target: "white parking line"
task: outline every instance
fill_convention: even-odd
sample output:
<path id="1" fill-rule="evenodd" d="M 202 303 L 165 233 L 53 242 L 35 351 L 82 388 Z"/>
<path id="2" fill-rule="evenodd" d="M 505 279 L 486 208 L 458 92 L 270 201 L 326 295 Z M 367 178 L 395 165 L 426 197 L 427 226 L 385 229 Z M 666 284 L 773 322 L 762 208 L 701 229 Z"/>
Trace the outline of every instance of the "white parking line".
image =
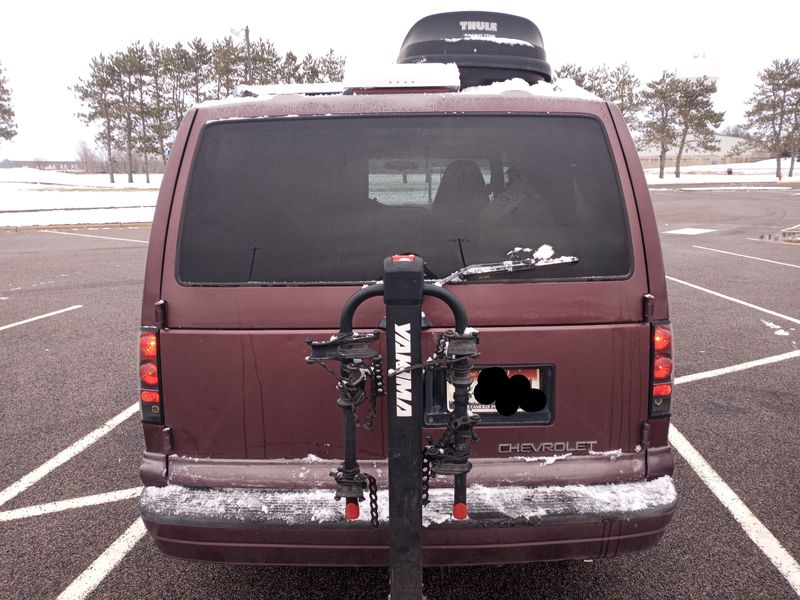
<path id="1" fill-rule="evenodd" d="M 41 230 L 42 233 L 47 233 L 63 235 L 68 235 L 84 237 L 104 239 L 110 240 L 131 242 L 138 243 L 148 244 L 149 242 L 145 240 L 141 240 L 125 238 L 121 238 L 105 236 L 87 234 L 83 234 L 67 232 L 48 230 Z"/>
<path id="2" fill-rule="evenodd" d="M 83 307 L 83 305 L 75 305 L 73 306 L 34 317 L 17 322 L 6 325 L 0 326 L 0 331 L 10 329 L 25 324 L 60 314 L 78 309 Z M 14 288 L 18 290 L 22 288 Z"/>
<path id="3" fill-rule="evenodd" d="M 745 190 L 760 191 L 777 191 L 775 192 L 785 191 L 789 192 L 795 188 L 788 187 L 753 186 L 752 186 L 716 186 L 712 187 L 686 187 L 678 188 L 682 191 L 741 191 Z"/>
<path id="4" fill-rule="evenodd" d="M 86 598 L 106 577 L 146 533 L 146 529 L 141 519 L 137 518 L 135 522 L 116 540 L 80 575 L 58 596 L 56 600 L 81 600 Z"/>
<path id="5" fill-rule="evenodd" d="M 28 518 L 67 510 L 99 505 L 135 498 L 140 495 L 143 487 L 137 487 L 117 491 L 59 501 L 43 504 L 35 505 L 13 510 L 0 511 L 0 522 L 4 522 Z"/>
<path id="6" fill-rule="evenodd" d="M 800 349 L 786 353 L 718 369 L 707 371 L 685 376 L 677 377 L 674 382 L 676 384 L 686 383 L 720 376 L 761 366 L 800 357 Z"/>
<path id="7" fill-rule="evenodd" d="M 751 256 L 712 248 L 693 245 L 693 248 L 701 249 L 724 254 L 751 259 L 784 266 L 800 269 L 800 265 L 797 265 L 756 257 Z"/>
<path id="8" fill-rule="evenodd" d="M 0 507 L 36 483 L 55 469 L 71 459 L 107 434 L 139 410 L 138 402 L 130 406 L 95 430 L 85 436 L 46 462 L 0 492 Z"/>
<path id="9" fill-rule="evenodd" d="M 713 295 L 765 313 L 789 321 L 793 323 L 800 324 L 800 320 L 759 306 L 720 293 L 685 281 L 669 276 L 665 277 L 669 280 Z"/>
<path id="10" fill-rule="evenodd" d="M 681 455 L 739 524 L 748 536 L 773 564 L 797 594 L 800 595 L 800 565 L 786 550 L 775 537 L 758 519 L 699 453 L 672 424 L 669 433 L 669 442 Z"/>
<path id="11" fill-rule="evenodd" d="M 678 229 L 661 232 L 667 234 L 690 235 L 701 235 L 703 234 L 718 231 L 714 229 L 698 228 L 682 228 Z"/>

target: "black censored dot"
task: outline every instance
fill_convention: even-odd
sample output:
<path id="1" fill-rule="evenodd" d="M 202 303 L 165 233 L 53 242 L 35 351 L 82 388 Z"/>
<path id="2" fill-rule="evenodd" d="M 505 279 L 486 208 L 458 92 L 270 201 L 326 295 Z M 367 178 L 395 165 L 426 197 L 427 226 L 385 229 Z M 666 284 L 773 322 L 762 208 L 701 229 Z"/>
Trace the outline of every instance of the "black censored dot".
<path id="1" fill-rule="evenodd" d="M 501 396 L 504 389 L 508 382 L 507 376 L 504 370 L 498 367 L 492 367 L 481 371 L 478 377 L 477 384 L 473 393 L 476 401 L 482 404 L 492 404 Z"/>
<path id="2" fill-rule="evenodd" d="M 496 405 L 496 409 L 502 416 L 512 416 L 517 412 L 519 405 L 516 399 L 508 395 L 498 398 Z"/>
<path id="3" fill-rule="evenodd" d="M 515 396 L 521 396 L 531 389 L 531 382 L 527 377 L 521 374 L 516 374 L 510 378 L 508 387 L 511 394 Z"/>
<path id="4" fill-rule="evenodd" d="M 547 403 L 547 399 L 546 395 L 543 391 L 534 388 L 532 389 L 528 389 L 522 398 L 520 398 L 519 404 L 521 409 L 527 412 L 538 412 L 544 409 Z"/>

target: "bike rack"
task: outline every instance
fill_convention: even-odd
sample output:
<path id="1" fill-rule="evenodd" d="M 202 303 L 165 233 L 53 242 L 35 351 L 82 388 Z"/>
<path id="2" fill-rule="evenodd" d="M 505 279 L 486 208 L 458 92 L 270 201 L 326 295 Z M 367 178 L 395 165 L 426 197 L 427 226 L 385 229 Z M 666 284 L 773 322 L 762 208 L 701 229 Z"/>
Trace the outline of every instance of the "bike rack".
<path id="1" fill-rule="evenodd" d="M 374 479 L 360 471 L 356 457 L 356 407 L 365 400 L 364 383 L 370 369 L 365 366 L 364 360 L 380 361 L 380 355 L 372 345 L 379 337 L 378 330 L 368 334 L 353 333 L 352 323 L 356 309 L 369 298 L 383 296 L 386 309 L 386 327 L 389 376 L 387 407 L 388 418 L 390 586 L 392 600 L 418 600 L 422 597 L 422 541 L 423 461 L 428 461 L 433 474 L 454 475 L 453 517 L 464 520 L 468 515 L 466 491 L 467 474 L 471 468 L 469 442 L 477 440 L 471 428 L 479 419 L 467 412 L 472 357 L 477 356 L 477 331 L 468 328 L 466 311 L 457 296 L 442 287 L 424 282 L 423 259 L 413 255 L 395 255 L 384 260 L 384 281 L 356 292 L 343 306 L 338 336 L 328 341 L 316 342 L 307 338 L 312 353 L 305 360 L 313 364 L 335 359 L 341 362 L 338 405 L 343 409 L 344 435 L 344 458 L 342 466 L 331 473 L 336 482 L 335 499 L 345 498 L 345 519 L 357 519 L 364 490 L 369 486 L 373 526 L 377 527 L 377 503 Z M 455 387 L 453 412 L 445 435 L 436 446 L 430 440 L 423 453 L 423 398 L 422 369 L 430 364 L 421 363 L 421 307 L 425 295 L 438 298 L 449 306 L 455 318 L 456 331 L 444 332 L 442 349 L 444 357 L 438 365 L 447 365 L 449 380 Z"/>

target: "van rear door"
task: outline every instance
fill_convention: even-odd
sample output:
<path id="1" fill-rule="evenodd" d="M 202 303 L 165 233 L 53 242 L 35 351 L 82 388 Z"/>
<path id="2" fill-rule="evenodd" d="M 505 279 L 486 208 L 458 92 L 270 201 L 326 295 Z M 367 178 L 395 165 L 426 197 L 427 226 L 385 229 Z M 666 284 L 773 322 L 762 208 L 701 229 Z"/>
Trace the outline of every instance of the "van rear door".
<path id="1" fill-rule="evenodd" d="M 478 367 L 511 378 L 518 374 L 543 390 L 548 400 L 543 410 L 502 415 L 485 406 L 477 457 L 633 451 L 648 410 L 650 327 L 643 319 L 642 298 L 650 290 L 636 204 L 608 109 L 600 102 L 566 102 L 556 106 L 540 99 L 428 99 L 430 114 L 400 114 L 386 105 L 387 115 L 222 119 L 218 108 L 190 135 L 191 163 L 179 176 L 167 237 L 161 295 L 167 304 L 168 327 L 160 336 L 165 423 L 172 429 L 174 453 L 194 457 L 256 459 L 342 456 L 341 421 L 333 378 L 322 369 L 305 364 L 306 338 L 322 339 L 335 334 L 343 304 L 361 285 L 380 279 L 384 256 L 413 253 L 426 259 L 426 278 L 438 281 L 470 263 L 495 263 L 545 255 L 576 258 L 541 268 L 486 273 L 447 284 L 465 304 L 471 324 L 481 330 Z M 425 352 L 434 352 L 438 332 L 453 325 L 448 309 L 429 299 L 422 308 L 433 327 L 425 332 Z M 356 313 L 355 328 L 375 330 L 383 316 L 382 302 L 374 298 Z M 385 457 L 385 429 L 358 434 L 363 457 Z M 431 384 L 428 425 L 440 427 L 447 386 Z M 502 383 L 484 386 L 484 400 L 504 395 Z M 347 112 L 362 100 L 340 98 Z M 329 103 L 313 110 L 331 112 Z"/>

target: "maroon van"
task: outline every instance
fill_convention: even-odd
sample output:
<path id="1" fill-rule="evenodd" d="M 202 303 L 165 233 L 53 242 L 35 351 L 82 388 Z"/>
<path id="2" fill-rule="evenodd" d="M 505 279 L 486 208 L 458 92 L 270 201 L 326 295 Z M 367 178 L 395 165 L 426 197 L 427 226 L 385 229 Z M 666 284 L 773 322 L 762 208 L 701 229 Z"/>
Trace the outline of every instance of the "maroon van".
<path id="1" fill-rule="evenodd" d="M 672 453 L 667 440 L 672 388 L 672 340 L 662 253 L 648 189 L 629 131 L 615 106 L 552 79 L 538 30 L 529 20 L 491 13 L 451 13 L 424 18 L 410 31 L 396 68 L 368 82 L 243 90 L 246 96 L 194 108 L 184 117 L 162 184 L 153 223 L 145 277 L 140 344 L 140 401 L 146 445 L 142 466 L 141 516 L 160 551 L 190 559 L 289 565 L 388 565 L 390 542 L 390 507 L 391 460 L 416 465 L 422 474 L 421 550 L 425 565 L 493 564 L 611 556 L 652 547 L 663 534 L 676 506 Z M 420 363 L 400 352 L 404 331 L 389 313 L 389 279 L 381 283 L 395 262 L 417 267 L 421 317 L 414 325 L 422 349 Z M 418 412 L 423 444 L 395 453 L 389 424 L 406 410 Z M 344 308 L 354 295 L 360 300 L 349 331 L 342 325 Z M 455 298 L 469 320 L 466 328 L 442 297 Z M 413 397 L 402 376 L 412 372 L 417 383 Z M 457 502 L 459 479 L 466 482 L 466 502 Z"/>

